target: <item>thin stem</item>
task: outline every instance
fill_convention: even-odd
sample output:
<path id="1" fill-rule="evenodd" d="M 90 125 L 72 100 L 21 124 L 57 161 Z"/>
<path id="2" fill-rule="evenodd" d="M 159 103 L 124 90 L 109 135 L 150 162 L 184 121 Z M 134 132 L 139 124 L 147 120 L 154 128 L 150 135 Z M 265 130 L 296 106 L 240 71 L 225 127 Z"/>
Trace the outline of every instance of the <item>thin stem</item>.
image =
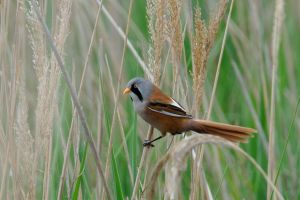
<path id="1" fill-rule="evenodd" d="M 112 152 L 112 146 L 114 131 L 114 125 L 116 120 L 116 116 L 118 105 L 119 100 L 120 96 L 120 88 L 122 76 L 123 75 L 124 61 L 127 43 L 128 38 L 128 34 L 130 25 L 132 8 L 134 0 L 130 0 L 130 2 L 127 20 L 126 30 L 124 42 L 122 55 L 120 68 L 118 78 L 117 92 L 115 102 L 112 119 L 111 129 L 110 130 L 110 136 L 109 140 L 108 151 L 105 168 L 105 177 L 107 180 L 108 176 L 110 167 L 109 166 L 110 161 Z"/>
<path id="2" fill-rule="evenodd" d="M 154 78 L 152 74 L 143 60 L 139 55 L 137 51 L 129 39 L 126 39 L 127 40 L 126 44 L 133 55 L 144 71 L 147 76 L 148 76 L 150 80 L 154 80 L 152 79 Z M 110 14 L 104 5 L 103 4 L 102 9 L 104 14 L 107 18 L 108 20 L 116 30 L 117 32 L 120 36 L 122 38 L 125 40 L 126 37 L 127 37 L 123 30 L 122 29 L 117 23 L 114 19 Z M 95 1 L 99 4 L 100 4 L 100 1 L 98 0 Z"/>
<path id="3" fill-rule="evenodd" d="M 149 148 L 143 148 L 142 156 L 141 158 L 140 165 L 139 165 L 137 174 L 134 186 L 133 191 L 131 198 L 131 200 L 137 199 L 136 195 L 137 195 L 138 186 L 140 181 L 141 172 L 146 159 L 149 151 Z M 147 139 L 150 140 L 152 138 L 153 134 L 154 128 L 151 126 L 147 135 Z"/>
<path id="4" fill-rule="evenodd" d="M 74 120 L 77 113 L 75 108 L 74 110 L 69 131 L 68 137 L 67 144 L 64 156 L 64 160 L 63 164 L 62 171 L 60 179 L 58 195 L 57 194 L 57 199 L 60 200 L 62 196 L 61 197 L 64 186 L 64 182 L 66 174 L 67 162 L 69 156 L 69 152 L 70 148 L 71 140 L 73 137 L 73 128 Z M 101 11 L 102 0 L 97 13 L 96 19 L 93 30 L 89 45 L 88 52 L 86 57 L 83 71 L 78 92 L 78 98 L 80 98 L 82 89 L 83 81 L 85 76 L 90 53 L 91 52 L 91 48 L 94 40 L 94 36 L 96 31 L 96 29 Z"/>
<path id="5" fill-rule="evenodd" d="M 130 164 L 130 158 L 129 154 L 128 147 L 126 140 L 125 132 L 122 123 L 123 121 L 120 114 L 119 108 L 117 108 L 117 114 L 118 120 L 120 124 L 121 132 L 121 136 L 122 142 L 124 146 L 125 155 L 127 163 L 128 169 L 130 176 L 131 183 L 133 186 L 134 178 L 133 173 Z M 110 67 L 108 63 L 107 56 L 105 56 L 106 65 L 109 72 L 110 85 L 113 86 L 112 71 L 111 73 Z M 113 87 L 112 86 L 112 90 L 114 101 L 116 101 L 117 97 L 116 98 L 116 93 Z"/>
<path id="6" fill-rule="evenodd" d="M 231 17 L 232 10 L 234 2 L 234 0 L 232 0 L 230 6 L 230 8 L 226 23 L 226 25 L 224 35 L 222 42 L 222 44 L 219 59 L 218 58 L 217 70 L 215 76 L 213 87 L 213 88 L 209 105 L 207 116 L 207 117 L 205 118 L 210 119 L 212 108 L 213 103 L 215 98 L 215 94 L 219 78 L 221 64 L 223 56 L 224 49 L 227 36 L 227 35 L 229 24 Z"/>
<path id="7" fill-rule="evenodd" d="M 108 187 L 106 182 L 104 178 L 104 175 L 102 169 L 100 160 L 96 150 L 95 144 L 92 137 L 87 124 L 86 122 L 86 118 L 83 111 L 81 106 L 76 92 L 74 88 L 71 83 L 70 79 L 67 73 L 66 69 L 55 45 L 52 37 L 49 31 L 47 26 L 44 21 L 38 8 L 37 2 L 33 0 L 33 7 L 38 19 L 41 24 L 46 35 L 46 37 L 55 56 L 64 78 L 70 91 L 73 102 L 76 108 L 84 131 L 83 132 L 86 138 L 86 139 L 90 146 L 96 162 L 97 169 L 99 173 L 102 180 L 103 185 L 107 194 L 107 199 L 111 199 Z"/>
<path id="8" fill-rule="evenodd" d="M 272 69 L 271 92 L 271 99 L 270 104 L 271 106 L 270 111 L 269 132 L 268 165 L 268 176 L 272 181 L 274 180 L 275 166 L 275 124 L 275 114 L 276 92 L 276 83 L 278 63 L 278 53 L 280 38 L 281 28 L 283 19 L 283 0 L 277 0 L 276 3 L 274 13 L 274 20 L 272 36 L 272 53 L 271 57 L 272 61 Z M 271 188 L 269 184 L 268 183 L 267 190 L 267 199 L 271 199 Z"/>
<path id="9" fill-rule="evenodd" d="M 279 175 L 283 162 L 284 156 L 285 158 L 287 148 L 291 133 L 291 130 L 296 118 L 300 102 L 300 98 L 299 96 L 298 100 L 294 114 L 292 121 L 290 124 L 288 131 L 288 135 L 286 141 L 282 154 L 279 164 L 279 165 L 275 178 L 274 183 L 275 187 L 279 176 Z M 273 194 L 274 190 L 273 189 L 270 197 L 270 199 L 272 199 Z"/>
<path id="10" fill-rule="evenodd" d="M 211 116 L 212 107 L 215 97 L 216 90 L 219 78 L 220 71 L 223 54 L 228 31 L 229 24 L 231 17 L 232 10 L 233 8 L 234 0 L 231 1 L 229 12 L 228 15 L 226 22 L 226 25 L 222 42 L 221 48 L 220 55 L 218 60 L 217 69 L 215 76 L 212 92 L 207 114 L 206 119 L 209 120 Z M 208 186 L 208 185 L 205 178 L 201 180 L 205 180 L 205 186 L 203 186 L 203 183 L 201 183 L 202 189 L 205 193 L 207 196 L 210 191 L 207 190 Z M 200 152 L 198 149 L 198 153 L 203 154 L 204 154 L 204 146 L 201 146 L 200 148 Z M 203 176 L 203 173 L 202 175 L 199 169 L 197 171 L 197 176 Z M 202 159 L 198 162 L 202 163 L 201 161 Z"/>

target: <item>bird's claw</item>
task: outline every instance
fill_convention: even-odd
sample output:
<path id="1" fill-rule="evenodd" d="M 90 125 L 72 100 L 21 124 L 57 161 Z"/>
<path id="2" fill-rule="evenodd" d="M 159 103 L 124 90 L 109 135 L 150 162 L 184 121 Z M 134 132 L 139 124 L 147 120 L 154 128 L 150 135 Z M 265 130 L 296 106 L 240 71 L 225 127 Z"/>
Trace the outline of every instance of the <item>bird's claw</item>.
<path id="1" fill-rule="evenodd" d="M 146 147 L 154 147 L 154 146 L 151 141 L 146 139 L 147 140 L 144 140 L 143 146 Z"/>

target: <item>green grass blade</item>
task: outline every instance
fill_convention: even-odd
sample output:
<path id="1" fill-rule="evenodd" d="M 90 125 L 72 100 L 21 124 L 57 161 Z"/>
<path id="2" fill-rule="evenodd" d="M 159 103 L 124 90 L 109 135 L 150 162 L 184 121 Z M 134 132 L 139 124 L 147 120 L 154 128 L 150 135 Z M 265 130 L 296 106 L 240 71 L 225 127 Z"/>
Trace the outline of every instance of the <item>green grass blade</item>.
<path id="1" fill-rule="evenodd" d="M 274 185 L 276 185 L 278 178 L 282 165 L 284 157 L 285 157 L 288 144 L 291 133 L 291 130 L 295 121 L 297 114 L 300 102 L 300 98 L 299 96 L 298 100 L 294 114 L 288 130 L 288 134 L 284 148 L 282 154 L 279 164 L 279 165 L 275 178 Z M 271 199 L 272 199 L 274 191 L 273 189 L 272 191 L 270 200 Z"/>
<path id="2" fill-rule="evenodd" d="M 222 184 L 224 180 L 226 173 L 228 169 L 228 165 L 226 161 L 226 163 L 225 168 L 223 172 L 223 175 L 220 182 L 218 188 L 217 186 L 217 190 L 215 194 L 213 199 L 217 199 L 217 197 L 221 189 Z"/>
<path id="3" fill-rule="evenodd" d="M 114 151 L 112 151 L 112 158 L 113 172 L 115 185 L 117 197 L 118 200 L 120 200 L 118 199 L 123 200 L 124 198 L 123 192 L 122 190 L 122 186 L 119 174 L 118 169 L 116 162 L 115 155 L 114 156 Z"/>
<path id="4" fill-rule="evenodd" d="M 86 142 L 85 147 L 82 159 L 80 159 L 80 170 L 79 177 L 78 175 L 76 182 L 75 180 L 75 185 L 74 190 L 72 196 L 72 200 L 76 200 L 78 199 L 79 191 L 81 184 L 83 180 L 83 174 L 85 167 L 86 156 L 87 156 L 88 145 Z"/>

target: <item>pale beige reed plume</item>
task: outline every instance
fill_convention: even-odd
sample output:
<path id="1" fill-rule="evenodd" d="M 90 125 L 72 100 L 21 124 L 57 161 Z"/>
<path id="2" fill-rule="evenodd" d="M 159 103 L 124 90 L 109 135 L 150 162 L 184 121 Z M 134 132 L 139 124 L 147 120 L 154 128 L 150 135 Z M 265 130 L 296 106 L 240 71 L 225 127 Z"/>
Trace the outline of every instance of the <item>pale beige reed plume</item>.
<path id="1" fill-rule="evenodd" d="M 169 164 L 169 170 L 172 175 L 167 177 L 169 178 L 165 180 L 165 199 L 182 199 L 181 192 L 181 180 L 182 172 L 186 170 L 187 164 L 187 160 L 193 148 L 200 145 L 207 144 L 221 145 L 225 149 L 224 147 L 228 147 L 236 151 L 250 162 L 251 162 L 256 169 L 263 177 L 273 190 L 275 195 L 278 199 L 282 200 L 284 199 L 282 195 L 276 187 L 271 180 L 260 166 L 253 158 L 237 145 L 225 139 L 211 135 L 195 134 L 179 142 L 159 160 L 154 168 L 153 172 L 151 176 L 150 182 L 146 192 L 146 199 L 156 199 L 157 182 L 160 174 L 163 169 Z M 200 195 L 195 198 L 199 199 Z"/>
<path id="2" fill-rule="evenodd" d="M 154 76 L 154 83 L 159 84 L 164 73 L 165 63 L 168 63 L 168 60 L 163 60 L 164 56 L 168 59 L 167 50 L 169 46 L 171 57 L 170 63 L 172 64 L 173 76 L 173 88 L 181 86 L 178 82 L 180 74 L 180 69 L 182 65 L 183 37 L 181 17 L 181 10 L 183 2 L 174 0 L 170 1 L 156 0 L 149 0 L 147 3 L 148 27 L 151 38 L 149 53 L 149 67 Z M 194 20 L 191 38 L 193 69 L 193 82 L 194 106 L 191 108 L 194 115 L 199 116 L 197 111 L 201 104 L 201 100 L 203 95 L 206 67 L 208 56 L 214 42 L 217 32 L 226 10 L 226 1 L 222 0 L 218 5 L 216 10 L 212 13 L 212 17 L 207 26 L 201 16 L 201 11 L 198 6 L 194 11 Z M 144 151 L 141 160 L 136 181 L 138 181 L 146 155 L 148 151 Z M 200 167 L 194 162 L 193 169 L 194 177 L 200 174 Z M 192 180 L 191 185 L 199 185 L 199 179 L 196 178 Z M 196 196 L 196 188 L 192 188 L 191 192 L 192 196 L 190 197 Z M 144 189 L 147 185 L 147 169 L 144 184 L 143 183 Z M 137 187 L 135 186 L 132 198 L 135 198 Z M 166 172 L 166 179 L 169 175 Z M 198 155 L 200 155 L 200 150 L 198 150 Z M 205 182 L 203 187 L 206 187 Z"/>
<path id="3" fill-rule="evenodd" d="M 204 115 L 200 116 L 199 113 L 199 109 L 201 106 L 203 95 L 207 64 L 208 57 L 214 43 L 221 22 L 225 14 L 227 3 L 225 0 L 220 0 L 218 4 L 216 9 L 210 14 L 211 18 L 207 26 L 205 22 L 202 18 L 201 13 L 201 9 L 199 6 L 195 8 L 194 15 L 194 30 L 192 36 L 192 45 L 193 73 L 193 91 L 194 96 L 193 107 L 193 114 L 197 117 L 204 117 Z M 196 155 L 193 159 L 194 161 L 192 167 L 193 180 L 191 182 L 191 199 L 195 199 L 198 196 L 202 196 L 202 198 L 210 198 L 211 194 L 209 187 L 206 181 L 205 175 L 202 170 L 202 161 L 204 153 L 201 145 L 195 148 Z M 200 185 L 200 189 L 196 186 Z"/>
<path id="4" fill-rule="evenodd" d="M 165 33 L 164 35 L 165 29 L 165 22 L 164 15 L 166 8 L 166 1 L 162 0 L 147 0 L 147 10 L 148 30 L 150 34 L 150 42 L 148 52 L 148 60 L 149 70 L 153 76 L 153 81 L 157 86 L 161 81 L 164 64 L 163 66 L 163 60 L 162 60 L 164 44 L 166 40 Z M 148 165 L 148 160 L 149 149 L 144 147 L 142 154 L 139 164 L 137 175 L 135 180 L 131 198 L 132 200 L 139 198 L 141 194 L 138 194 L 138 190 L 140 186 L 141 178 L 142 171 L 145 170 L 145 176 L 144 183 L 142 187 L 146 185 L 147 183 L 148 170 L 143 167 Z M 146 138 L 151 139 L 154 131 L 153 127 L 150 127 L 147 134 Z"/>
<path id="5" fill-rule="evenodd" d="M 57 106 L 57 97 L 58 83 L 60 79 L 60 69 L 52 52 L 48 57 L 46 39 L 45 41 L 44 32 L 33 10 L 33 1 L 29 1 L 30 5 L 29 9 L 27 12 L 27 26 L 33 54 L 33 64 L 38 80 L 38 88 L 37 101 L 35 113 L 35 128 L 34 151 L 34 158 L 32 171 L 33 183 L 31 188 L 32 197 L 35 198 L 37 178 L 38 178 L 38 171 L 40 170 L 44 171 L 43 184 L 43 198 L 48 200 L 49 196 L 50 168 L 51 163 L 52 143 L 52 138 L 54 122 L 53 120 Z M 57 8 L 57 14 L 53 26 L 53 38 L 55 38 L 55 43 L 59 52 L 59 54 L 63 56 L 64 44 L 69 32 L 69 21 L 71 10 L 71 0 L 63 0 L 56 4 Z M 42 4 L 39 8 L 43 8 Z"/>
<path id="6" fill-rule="evenodd" d="M 17 166 L 16 173 L 18 182 L 17 191 L 17 197 L 22 199 L 31 198 L 33 194 L 32 193 L 32 188 L 34 184 L 33 176 L 32 178 L 31 174 L 33 165 L 33 157 L 34 153 L 33 150 L 34 139 L 30 130 L 28 122 L 28 105 L 26 91 L 25 79 L 24 74 L 25 72 L 23 68 L 22 72 L 22 76 L 20 81 L 19 92 L 19 99 L 17 103 L 16 119 L 14 127 L 15 127 L 15 136 L 17 151 Z M 28 178 L 24 179 L 25 174 Z"/>
<path id="7" fill-rule="evenodd" d="M 166 25 L 165 24 L 164 14 L 166 5 L 166 1 L 162 0 L 148 0 L 147 3 L 147 10 L 148 28 L 150 35 L 151 42 L 149 46 L 148 54 L 148 58 L 149 68 L 152 74 L 153 74 L 154 80 L 152 80 L 155 84 L 159 84 L 161 79 L 162 65 L 162 57 L 164 44 L 165 40 L 165 36 L 164 34 Z"/>
<path id="8" fill-rule="evenodd" d="M 175 85 L 179 79 L 182 63 L 181 65 L 182 60 L 183 40 L 182 27 L 181 20 L 182 0 L 169 0 L 167 6 L 167 21 L 166 26 L 167 24 L 167 30 L 166 35 L 171 51 L 171 59 L 173 74 L 173 94 L 174 92 L 176 87 Z"/>

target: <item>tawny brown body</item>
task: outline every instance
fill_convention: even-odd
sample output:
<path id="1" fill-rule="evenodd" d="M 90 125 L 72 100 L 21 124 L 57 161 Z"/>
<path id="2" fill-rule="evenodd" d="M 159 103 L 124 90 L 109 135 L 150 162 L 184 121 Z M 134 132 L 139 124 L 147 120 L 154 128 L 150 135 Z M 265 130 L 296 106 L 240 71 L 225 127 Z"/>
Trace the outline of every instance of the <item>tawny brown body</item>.
<path id="1" fill-rule="evenodd" d="M 143 145 L 151 145 L 152 142 L 165 136 L 167 132 L 171 133 L 173 135 L 182 133 L 188 131 L 194 131 L 198 133 L 216 135 L 233 142 L 245 142 L 256 130 L 250 128 L 204 120 L 194 119 L 191 115 L 187 114 L 183 107 L 173 99 L 165 94 L 157 87 L 150 82 L 141 78 L 135 78 L 128 83 L 127 87 L 124 91 L 124 93 L 130 93 L 136 111 L 143 119 L 161 132 L 162 136 L 151 141 L 146 141 Z"/>
<path id="2" fill-rule="evenodd" d="M 256 130 L 250 128 L 233 125 L 226 124 L 205 120 L 201 120 L 190 118 L 181 118 L 163 115 L 159 113 L 153 111 L 148 108 L 146 108 L 144 113 L 141 116 L 143 119 L 161 132 L 162 136 L 165 136 L 169 131 L 172 135 L 179 134 L 189 131 L 194 131 L 198 133 L 206 134 L 210 134 L 214 135 L 219 136 L 233 142 L 246 142 L 248 137 Z"/>

